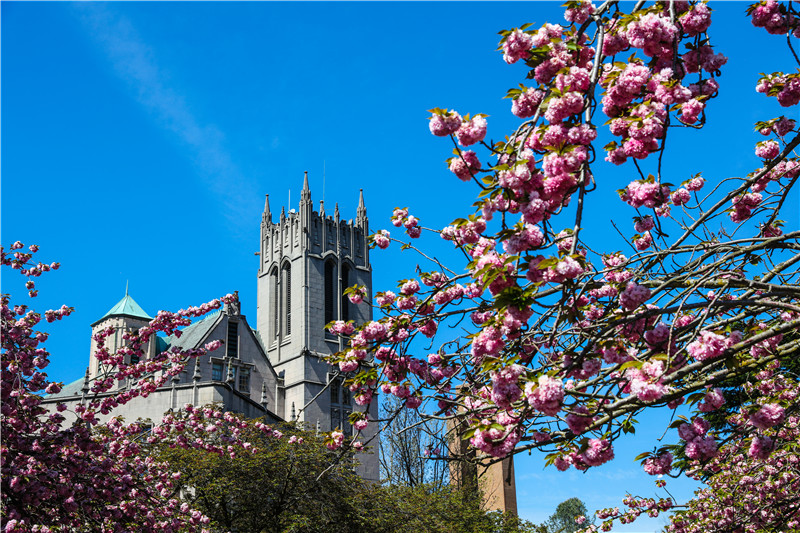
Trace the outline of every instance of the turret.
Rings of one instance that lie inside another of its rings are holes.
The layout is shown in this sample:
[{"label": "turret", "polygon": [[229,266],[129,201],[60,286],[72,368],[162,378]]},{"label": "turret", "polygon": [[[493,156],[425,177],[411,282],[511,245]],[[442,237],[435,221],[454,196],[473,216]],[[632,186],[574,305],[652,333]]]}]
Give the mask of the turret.
[{"label": "turret", "polygon": [[269,203],[269,194],[266,195],[264,211],[262,215],[262,226],[272,225],[272,220],[270,208]]},{"label": "turret", "polygon": [[[115,331],[105,339],[104,345],[112,355],[127,343],[124,338],[125,333],[132,332],[149,324],[152,319],[129,294],[126,285],[126,292],[124,297],[99,319],[92,324],[92,334],[89,374],[93,380],[100,372],[100,365],[98,360],[95,356],[98,347],[94,336],[111,326]],[[154,338],[151,338],[143,349],[145,357],[150,358],[154,356],[156,347]],[[139,360],[129,361],[130,356],[126,356],[125,364],[137,363]]]},{"label": "turret", "polygon": [[359,196],[359,202],[357,210],[356,224],[362,228],[366,226],[367,218],[366,208],[364,202],[363,189],[360,189]]}]

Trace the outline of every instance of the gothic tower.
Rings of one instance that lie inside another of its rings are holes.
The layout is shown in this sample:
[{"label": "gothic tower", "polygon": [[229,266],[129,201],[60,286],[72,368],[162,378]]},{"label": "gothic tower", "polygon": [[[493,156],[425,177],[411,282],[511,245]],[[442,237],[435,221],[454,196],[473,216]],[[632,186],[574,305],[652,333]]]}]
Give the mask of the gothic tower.
[{"label": "gothic tower", "polygon": [[[306,171],[298,211],[282,209],[277,222],[273,222],[267,195],[261,225],[257,297],[258,302],[257,327],[270,362],[283,380],[285,395],[285,419],[302,421],[308,429],[318,428],[323,431],[341,428],[348,435],[352,430],[346,416],[356,408],[348,389],[341,386],[343,378],[337,367],[330,365],[320,358],[345,348],[343,341],[325,332],[324,325],[333,320],[353,320],[359,325],[372,319],[372,308],[365,302],[354,306],[343,293],[346,288],[356,284],[366,287],[368,296],[372,294],[372,273],[369,261],[368,222],[362,191],[355,220],[342,220],[337,203],[333,215],[326,215],[324,203],[320,202],[319,211],[314,211]],[[377,452],[370,456],[360,457],[363,478],[377,480]],[[372,410],[370,418],[377,419],[377,402],[373,402]]]}]

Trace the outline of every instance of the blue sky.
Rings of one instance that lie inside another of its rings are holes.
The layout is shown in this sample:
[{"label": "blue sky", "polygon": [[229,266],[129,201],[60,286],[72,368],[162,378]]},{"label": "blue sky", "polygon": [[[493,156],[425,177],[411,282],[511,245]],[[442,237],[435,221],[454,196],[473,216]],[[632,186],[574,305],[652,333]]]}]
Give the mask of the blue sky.
[{"label": "blue sky", "polygon": [[[523,65],[506,66],[497,52],[498,31],[526,23],[562,22],[562,10],[557,3],[44,3],[2,2],[2,242],[39,243],[42,259],[61,261],[62,269],[41,279],[38,307],[75,306],[76,314],[52,328],[50,377],[69,382],[82,375],[88,360],[90,324],[122,298],[127,281],[132,295],[151,315],[159,309],[177,310],[239,289],[244,311],[254,322],[259,221],[266,193],[276,214],[289,200],[296,206],[304,172],[308,171],[315,206],[324,194],[327,207],[338,201],[344,218],[354,217],[359,188],[363,188],[372,230],[387,226],[393,206],[409,206],[427,227],[440,227],[468,213],[476,190],[452,177],[444,163],[453,146],[428,134],[426,110],[436,106],[489,115],[489,136],[499,140],[519,123],[502,95],[525,79]],[[718,50],[731,57],[722,77],[720,97],[709,105],[706,131],[676,131],[669,143],[681,155],[666,162],[675,184],[700,171],[712,182],[755,169],[753,122],[780,114],[777,104],[753,92],[758,73],[792,68],[781,40],[751,27],[743,15],[745,3],[711,3],[716,10],[711,33]],[[653,481],[629,460],[661,434],[652,420],[635,439],[618,447],[616,462],[586,474],[544,471],[539,457],[523,455],[516,460],[520,515],[542,522],[560,501],[578,495],[593,509],[619,504],[627,489],[650,495]],[[621,248],[608,220],[612,214],[625,223],[633,212],[613,192],[634,178],[631,168],[599,164],[595,171],[600,188],[589,199],[586,235],[601,247]],[[375,290],[394,287],[394,280],[408,277],[417,259],[393,248],[373,255]],[[655,531],[664,523],[655,518],[618,531]],[[421,242],[445,259],[453,255],[431,236]],[[797,196],[791,199],[789,226],[797,226]],[[20,292],[16,280],[3,276],[3,291]]]}]

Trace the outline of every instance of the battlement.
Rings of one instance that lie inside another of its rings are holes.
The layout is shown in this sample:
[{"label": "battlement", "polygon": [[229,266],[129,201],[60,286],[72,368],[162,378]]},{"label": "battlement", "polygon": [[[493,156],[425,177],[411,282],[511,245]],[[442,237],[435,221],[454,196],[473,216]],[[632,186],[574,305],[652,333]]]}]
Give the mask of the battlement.
[{"label": "battlement", "polygon": [[337,202],[333,214],[327,214],[322,200],[319,205],[319,211],[314,211],[306,173],[298,211],[292,209],[287,213],[283,206],[277,222],[273,222],[267,194],[261,225],[261,244],[259,273],[263,273],[286,258],[290,259],[308,254],[320,258],[335,254],[342,259],[347,259],[357,268],[369,268],[368,247],[368,222],[362,191],[359,198],[359,204],[355,219],[345,220],[341,218]]}]

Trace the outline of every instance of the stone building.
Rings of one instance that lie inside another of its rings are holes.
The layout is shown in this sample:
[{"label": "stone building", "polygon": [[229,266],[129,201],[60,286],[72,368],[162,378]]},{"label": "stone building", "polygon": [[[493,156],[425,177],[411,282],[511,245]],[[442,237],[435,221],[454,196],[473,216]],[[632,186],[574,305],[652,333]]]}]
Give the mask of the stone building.
[{"label": "stone building", "polygon": [[[226,410],[237,412],[249,417],[265,417],[272,421],[299,421],[309,430],[329,431],[340,427],[347,435],[352,432],[347,416],[356,408],[337,366],[330,365],[322,358],[343,348],[343,341],[327,333],[323,327],[332,320],[354,320],[358,325],[372,319],[372,309],[366,302],[354,306],[342,292],[354,283],[366,287],[368,294],[372,294],[372,273],[369,261],[368,222],[362,192],[354,220],[342,220],[337,204],[332,215],[327,215],[321,201],[318,211],[314,211],[306,172],[298,211],[282,209],[277,221],[273,223],[268,196],[262,217],[257,278],[257,305],[256,329],[252,327],[237,305],[228,305],[183,329],[181,336],[152,338],[145,348],[145,357],[152,357],[172,347],[197,348],[217,339],[224,341],[221,347],[189,363],[184,371],[146,398],[136,398],[112,412],[129,420],[140,418],[159,420],[165,412],[177,409],[186,404],[202,405],[217,402]],[[124,333],[144,326],[152,319],[126,291],[125,296],[102,317],[91,325],[93,334],[110,326],[116,330],[107,342],[112,353],[122,345]],[[90,396],[91,381],[102,371],[94,354],[97,345],[92,339],[89,363],[85,376],[65,386],[60,393],[46,397],[45,405],[53,409],[56,402],[78,403]],[[359,473],[366,479],[378,481],[378,453],[359,454]],[[377,402],[373,401],[370,418],[377,419]],[[120,383],[122,389],[130,384]]]}]

